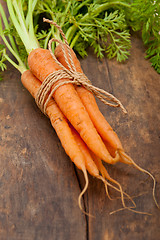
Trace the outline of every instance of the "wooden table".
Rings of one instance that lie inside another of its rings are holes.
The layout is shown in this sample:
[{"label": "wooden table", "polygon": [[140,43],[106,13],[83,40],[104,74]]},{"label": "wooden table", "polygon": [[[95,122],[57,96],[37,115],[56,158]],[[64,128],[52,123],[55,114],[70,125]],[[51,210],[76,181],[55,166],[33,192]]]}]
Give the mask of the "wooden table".
[{"label": "wooden table", "polygon": [[[120,240],[158,240],[160,235],[160,212],[155,205],[152,196],[153,181],[145,174],[140,172],[132,167],[120,163],[108,167],[109,173],[122,184],[123,189],[133,197],[137,205],[137,210],[153,213],[149,215],[138,214],[125,210],[110,215],[111,212],[122,207],[120,199],[116,199],[118,195],[113,189],[109,189],[110,196],[115,199],[110,201],[106,195],[104,186],[102,182],[89,176],[89,188],[83,199],[84,209],[95,217],[88,217],[82,213],[78,206],[77,200],[84,183],[83,175],[73,164],[63,150],[60,142],[48,119],[39,110],[30,94],[23,87],[20,80],[20,74],[8,63],[8,69],[3,75],[3,79],[0,83],[0,197],[0,240],[7,240]],[[150,63],[144,59],[145,51],[142,41],[138,36],[133,36],[131,54],[128,61],[122,64],[104,58],[101,62],[97,59],[90,49],[89,56],[81,61],[82,66],[84,71],[93,84],[108,91],[121,100],[129,113],[125,116],[120,109],[113,109],[97,101],[100,108],[106,118],[118,134],[126,151],[139,165],[148,170],[154,175],[157,181],[156,194],[157,199],[160,204],[160,128],[160,76],[150,67]]]}]

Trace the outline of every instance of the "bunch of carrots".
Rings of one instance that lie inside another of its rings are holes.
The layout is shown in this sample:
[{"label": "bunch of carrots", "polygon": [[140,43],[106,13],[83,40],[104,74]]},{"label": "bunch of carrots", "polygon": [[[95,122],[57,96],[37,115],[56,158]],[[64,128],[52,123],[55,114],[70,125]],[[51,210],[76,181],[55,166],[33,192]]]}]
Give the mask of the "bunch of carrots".
[{"label": "bunch of carrots", "polygon": [[[82,196],[88,188],[88,177],[87,172],[94,177],[103,181],[105,185],[107,194],[108,194],[108,186],[109,186],[120,192],[123,208],[136,212],[135,208],[136,206],[132,198],[126,193],[122,189],[121,185],[109,175],[103,163],[114,164],[121,161],[122,163],[132,165],[141,171],[146,173],[154,180],[153,197],[156,204],[158,206],[155,196],[155,178],[147,171],[137,165],[125,152],[119,138],[102,114],[99,109],[94,96],[91,92],[82,85],[73,85],[71,82],[65,83],[69,79],[61,78],[53,84],[50,91],[46,96],[44,100],[45,108],[45,113],[49,118],[53,127],[57,134],[66,153],[77,167],[83,172],[85,179],[85,185],[79,196],[78,202],[81,209],[83,212],[81,201]],[[20,10],[18,13],[18,6],[15,1],[7,0],[7,4],[12,22],[24,45],[28,54],[28,69],[22,61],[19,54],[13,37],[9,36],[10,44],[5,36],[1,26],[0,34],[5,44],[16,59],[18,63],[13,62],[7,55],[5,56],[7,60],[17,68],[21,73],[21,79],[22,83],[32,96],[36,99],[39,90],[46,78],[52,74],[60,71],[64,68],[73,71],[84,74],[80,65],[80,63],[73,50],[64,43],[58,44],[55,49],[54,54],[47,49],[40,48],[39,44],[34,34],[32,14],[32,1],[29,1],[30,16],[28,16],[30,20],[28,25],[26,19]],[[7,19],[1,6],[0,5],[0,10],[5,28],[9,28]],[[132,206],[127,207],[124,200],[124,195],[132,202]],[[53,89],[54,89],[52,97],[48,99],[48,95],[51,95]]]}]

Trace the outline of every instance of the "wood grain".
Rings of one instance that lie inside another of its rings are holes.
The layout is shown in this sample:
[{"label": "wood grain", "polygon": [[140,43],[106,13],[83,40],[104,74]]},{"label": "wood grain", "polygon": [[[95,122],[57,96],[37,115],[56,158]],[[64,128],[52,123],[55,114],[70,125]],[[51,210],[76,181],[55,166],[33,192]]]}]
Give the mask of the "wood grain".
[{"label": "wood grain", "polygon": [[[109,215],[113,211],[122,207],[120,199],[109,200],[106,196],[103,183],[89,176],[89,188],[84,197],[84,206],[89,213],[95,216],[95,218],[89,218],[80,211],[77,200],[84,183],[83,176],[80,171],[75,168],[65,153],[48,119],[40,112],[30,94],[25,90],[20,81],[20,75],[13,67],[8,64],[8,69],[3,75],[3,80],[0,84],[0,198],[0,240],[63,240],[67,239],[86,240],[115,240],[119,239],[128,240],[158,240],[160,235],[160,212],[156,207],[152,198],[152,190],[153,182],[148,176],[131,167],[120,164],[112,166],[106,166],[111,176],[119,181],[126,192],[135,197],[138,211],[147,211],[152,214],[151,216],[133,213],[126,210]],[[156,194],[158,202],[160,203],[160,127],[159,123],[160,117],[160,76],[150,67],[150,63],[144,59],[145,50],[141,40],[136,34],[132,39],[131,57],[123,65],[105,58],[100,62],[89,49],[89,56],[81,61],[82,67],[84,71],[93,84],[110,92],[120,99],[128,111],[127,115],[123,114],[120,109],[113,109],[97,101],[102,112],[120,137],[126,151],[138,164],[151,172],[157,180]],[[110,189],[110,195],[115,199],[118,195],[114,190]]]},{"label": "wood grain", "polygon": [[[128,112],[126,116],[119,110],[107,107],[99,102],[99,105],[106,118],[117,132],[127,153],[141,166],[150,171],[157,178],[157,198],[160,202],[160,164],[159,160],[160,150],[160,128],[159,124],[160,116],[160,98],[159,94],[160,86],[160,76],[150,67],[150,63],[144,59],[145,51],[141,39],[136,35],[132,37],[132,44],[131,55],[125,64],[120,64],[114,61],[110,61],[105,58],[102,62],[97,61],[91,53],[87,60],[82,61],[83,68],[91,80],[92,77],[93,83],[108,90],[121,100]],[[110,201],[105,195],[105,191],[102,183],[92,180],[90,186],[88,193],[88,200],[89,212],[95,214],[95,219],[90,218],[88,223],[89,229],[89,239],[95,240],[97,239],[110,240],[121,239],[126,240],[130,239],[133,240],[140,239],[155,240],[159,238],[160,230],[160,224],[159,219],[160,215],[160,211],[156,208],[152,198],[152,180],[147,176],[131,167],[125,166],[122,164],[117,164],[114,166],[109,166],[108,170],[112,176],[122,184],[124,190],[132,196],[137,196],[143,193],[143,195],[135,198],[137,206],[137,210],[151,212],[152,216],[137,214],[132,213],[128,211],[122,211],[109,216],[109,213],[117,209],[121,208],[121,202],[117,200]],[[117,196],[113,190],[109,190],[112,197]]]}]

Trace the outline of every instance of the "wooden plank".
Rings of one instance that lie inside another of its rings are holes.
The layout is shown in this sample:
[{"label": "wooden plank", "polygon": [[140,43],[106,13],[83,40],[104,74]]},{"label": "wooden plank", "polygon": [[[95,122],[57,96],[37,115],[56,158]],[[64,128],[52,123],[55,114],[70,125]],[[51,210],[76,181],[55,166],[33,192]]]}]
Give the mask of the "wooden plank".
[{"label": "wooden plank", "polygon": [[80,192],[79,185],[75,174],[73,165],[70,160],[66,155],[49,121],[38,109],[30,94],[25,90],[20,81],[20,74],[8,64],[8,69],[3,75],[4,79],[0,84],[0,179],[0,240],[10,239],[14,240],[51,239],[79,239],[79,235],[82,239],[86,239],[86,224],[85,217],[80,210],[78,206],[78,196]]},{"label": "wooden plank", "polygon": [[[82,61],[83,68],[89,77],[96,86],[106,89],[120,99],[128,111],[128,115],[124,115],[120,110],[107,107],[99,102],[99,105],[106,118],[116,131],[120,138],[127,153],[142,167],[150,171],[155,177],[157,181],[156,196],[160,203],[160,164],[159,160],[160,150],[160,127],[159,123],[160,117],[160,77],[150,65],[148,61],[144,59],[144,54],[145,50],[142,41],[137,35],[132,38],[132,46],[131,55],[126,63],[122,64],[105,59],[101,61],[97,61],[94,55],[90,53],[87,59]],[[131,167],[119,163],[114,166],[106,166],[111,176],[120,182],[124,190],[132,196],[138,196],[134,198],[137,205],[137,210],[142,211],[146,211],[152,214],[151,216],[133,213],[126,210],[110,215],[111,212],[122,207],[121,201],[116,199],[111,201],[106,197],[104,188],[102,183],[95,180],[91,180],[87,198],[87,204],[89,208],[89,212],[96,217],[88,219],[89,232],[88,239],[96,240],[99,239],[108,240],[120,239],[127,240],[129,239],[134,240],[138,239],[155,240],[159,238],[160,234],[160,212],[155,205],[152,196],[152,190],[153,182],[147,175],[138,171]],[[114,190],[110,189],[110,193],[113,198],[118,196]]]}]

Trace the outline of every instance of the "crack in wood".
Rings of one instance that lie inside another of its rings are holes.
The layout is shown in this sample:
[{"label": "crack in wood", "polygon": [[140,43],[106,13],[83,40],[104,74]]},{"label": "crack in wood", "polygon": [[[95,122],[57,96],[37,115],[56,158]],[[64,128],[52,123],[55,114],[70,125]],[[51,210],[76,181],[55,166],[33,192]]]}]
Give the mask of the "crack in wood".
[{"label": "crack in wood", "polygon": [[105,64],[107,68],[108,72],[108,79],[107,79],[109,84],[107,85],[109,85],[111,90],[110,89],[110,93],[112,93],[113,95],[114,91],[113,92],[112,78],[110,72],[110,68],[109,67],[107,59],[105,62],[107,64]]}]

